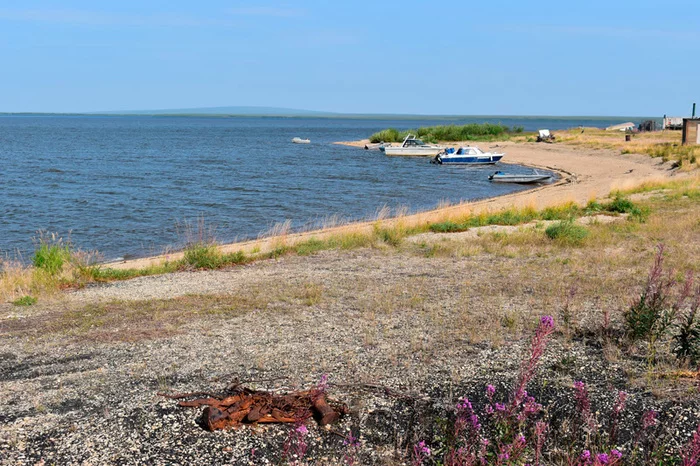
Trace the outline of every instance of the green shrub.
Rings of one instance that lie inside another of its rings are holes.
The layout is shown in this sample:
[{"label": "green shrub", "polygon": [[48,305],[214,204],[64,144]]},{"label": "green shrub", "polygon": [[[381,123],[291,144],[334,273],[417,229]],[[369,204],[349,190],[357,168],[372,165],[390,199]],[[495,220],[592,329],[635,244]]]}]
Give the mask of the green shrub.
[{"label": "green shrub", "polygon": [[380,240],[385,243],[395,247],[401,244],[403,237],[400,231],[396,228],[387,228],[375,227],[375,236]]},{"label": "green shrub", "polygon": [[400,142],[401,140],[399,139],[400,135],[399,131],[393,128],[390,128],[383,130],[373,134],[369,138],[371,143],[390,142]]},{"label": "green shrub", "polygon": [[37,299],[36,297],[26,295],[13,301],[12,302],[13,305],[18,306],[30,306],[36,304],[38,300]]},{"label": "green shrub", "polygon": [[322,250],[327,249],[328,247],[326,242],[319,240],[315,238],[311,238],[304,242],[295,245],[296,253],[302,256],[310,255]]},{"label": "green shrub", "polygon": [[217,246],[211,243],[196,243],[187,247],[184,252],[183,264],[197,269],[216,269],[222,265],[222,256]]},{"label": "green shrub", "polygon": [[72,256],[70,244],[65,242],[54,234],[48,235],[40,232],[39,244],[34,253],[32,260],[33,266],[44,271],[51,275],[55,275],[62,271],[64,265],[70,261]]},{"label": "green shrub", "polygon": [[441,233],[456,232],[465,231],[469,228],[463,224],[459,224],[449,220],[443,222],[431,224],[429,227],[430,231]]},{"label": "green shrub", "polygon": [[645,222],[650,212],[648,208],[641,208],[633,203],[633,202],[619,193],[617,193],[612,201],[604,206],[604,210],[615,213],[626,213],[630,215],[630,219],[641,222]]},{"label": "green shrub", "polygon": [[566,244],[577,245],[582,243],[588,234],[588,230],[580,225],[576,225],[573,221],[569,220],[560,221],[553,224],[546,228],[545,233],[549,238]]},{"label": "green shrub", "polygon": [[238,251],[226,254],[222,256],[221,261],[221,265],[228,265],[243,264],[248,263],[249,259],[243,251]]}]

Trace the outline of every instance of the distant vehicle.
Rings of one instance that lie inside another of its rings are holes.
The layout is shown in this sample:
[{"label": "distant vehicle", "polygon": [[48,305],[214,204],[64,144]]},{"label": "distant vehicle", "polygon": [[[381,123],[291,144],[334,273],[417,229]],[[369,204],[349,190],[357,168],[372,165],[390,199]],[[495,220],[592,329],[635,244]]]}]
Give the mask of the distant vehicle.
[{"label": "distant vehicle", "polygon": [[303,139],[298,137],[294,137],[292,140],[293,143],[300,144],[308,144],[310,143],[310,139]]},{"label": "distant vehicle", "polygon": [[418,139],[416,139],[414,135],[408,134],[400,147],[384,146],[383,152],[384,151],[386,155],[395,156],[435,156],[445,148],[442,146],[428,144]]},{"label": "distant vehicle", "polygon": [[533,174],[506,174],[500,171],[496,171],[496,172],[489,176],[489,180],[493,182],[510,183],[515,183],[526,184],[540,182],[548,180],[552,176],[540,174],[536,172]]},{"label": "distant vehicle", "polygon": [[436,155],[434,159],[430,162],[440,164],[452,164],[477,165],[494,164],[501,160],[501,158],[506,154],[500,153],[484,152],[479,148],[475,146],[469,146],[467,147],[461,147],[456,150],[453,148],[448,148]]},{"label": "distant vehicle", "polygon": [[549,129],[541,129],[543,130],[538,130],[538,133],[537,142],[545,142],[550,143],[555,141],[555,136],[551,133]]}]

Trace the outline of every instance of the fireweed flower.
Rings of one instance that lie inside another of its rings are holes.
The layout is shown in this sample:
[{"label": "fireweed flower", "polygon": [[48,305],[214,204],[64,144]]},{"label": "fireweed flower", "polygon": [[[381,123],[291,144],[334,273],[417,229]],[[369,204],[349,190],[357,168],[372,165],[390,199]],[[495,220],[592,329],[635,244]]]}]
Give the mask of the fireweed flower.
[{"label": "fireweed flower", "polygon": [[590,464],[591,454],[589,450],[584,450],[581,455],[580,458],[581,462],[585,465]]},{"label": "fireweed flower", "polygon": [[510,408],[512,412],[519,406],[527,395],[525,390],[528,384],[534,375],[537,365],[545,350],[549,339],[554,330],[554,319],[550,316],[543,316],[541,319],[531,343],[529,358],[524,361],[521,365],[516,386],[513,392]]},{"label": "fireweed flower", "polygon": [[496,390],[494,386],[490,384],[488,384],[486,389],[486,393],[489,400],[492,400]]},{"label": "fireweed flower", "polygon": [[552,316],[543,316],[540,321],[541,325],[542,325],[546,327],[553,328],[554,326],[554,320]]},{"label": "fireweed flower", "polygon": [[620,412],[624,410],[626,404],[627,394],[627,393],[623,391],[619,391],[618,394],[618,400],[613,409],[614,414],[619,414]]},{"label": "fireweed flower", "polygon": [[612,455],[615,459],[620,460],[622,457],[623,456],[621,452],[620,453],[617,449],[613,449],[610,451],[611,457]]},{"label": "fireweed flower", "polygon": [[603,453],[602,454],[598,454],[596,458],[598,463],[602,465],[607,465],[609,462],[609,457],[607,454]]},{"label": "fireweed flower", "polygon": [[346,438],[344,439],[343,444],[350,447],[359,447],[360,443],[358,438],[354,436],[352,432],[349,432]]},{"label": "fireweed flower", "polygon": [[308,430],[306,426],[302,424],[296,428],[296,430],[300,435],[305,436],[308,432]]},{"label": "fireweed flower", "polygon": [[642,428],[645,430],[656,425],[658,422],[657,415],[658,417],[658,412],[654,410],[650,410],[645,412],[642,418]]}]

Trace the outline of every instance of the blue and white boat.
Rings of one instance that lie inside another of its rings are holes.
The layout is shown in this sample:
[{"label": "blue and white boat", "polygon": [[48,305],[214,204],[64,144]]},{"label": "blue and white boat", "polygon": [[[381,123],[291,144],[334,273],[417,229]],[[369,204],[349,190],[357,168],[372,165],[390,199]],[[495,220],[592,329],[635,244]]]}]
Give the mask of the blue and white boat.
[{"label": "blue and white boat", "polygon": [[484,152],[476,146],[469,146],[467,147],[460,147],[456,150],[453,148],[448,148],[436,155],[432,162],[439,164],[454,164],[477,165],[483,165],[494,164],[502,159],[505,154],[501,153]]}]

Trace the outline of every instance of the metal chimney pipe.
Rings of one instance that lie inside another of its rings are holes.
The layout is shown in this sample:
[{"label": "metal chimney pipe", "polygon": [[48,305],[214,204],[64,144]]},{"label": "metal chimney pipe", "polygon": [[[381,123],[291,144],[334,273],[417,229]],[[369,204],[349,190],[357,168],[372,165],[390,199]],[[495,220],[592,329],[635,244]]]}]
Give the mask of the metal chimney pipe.
[{"label": "metal chimney pipe", "polygon": [[696,103],[693,103],[692,118],[695,118],[696,108]]}]

